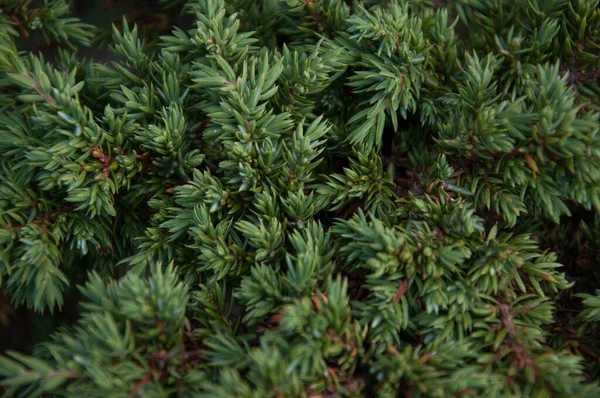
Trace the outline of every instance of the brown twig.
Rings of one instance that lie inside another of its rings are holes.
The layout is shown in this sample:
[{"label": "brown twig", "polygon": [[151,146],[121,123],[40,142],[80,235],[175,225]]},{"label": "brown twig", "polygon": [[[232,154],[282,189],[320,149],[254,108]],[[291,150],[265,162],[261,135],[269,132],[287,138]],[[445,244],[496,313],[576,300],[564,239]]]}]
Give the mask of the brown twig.
[{"label": "brown twig", "polygon": [[140,380],[131,387],[129,397],[131,398],[135,398],[136,395],[138,390],[144,386],[149,384],[152,380],[152,371],[153,370],[149,369],[148,370],[142,379]]}]

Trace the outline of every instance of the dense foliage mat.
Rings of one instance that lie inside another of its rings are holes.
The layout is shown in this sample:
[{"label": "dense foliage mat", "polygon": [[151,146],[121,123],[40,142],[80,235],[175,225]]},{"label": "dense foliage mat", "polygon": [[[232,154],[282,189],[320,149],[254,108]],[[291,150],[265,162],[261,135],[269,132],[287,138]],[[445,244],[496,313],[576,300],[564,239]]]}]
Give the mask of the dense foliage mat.
[{"label": "dense foliage mat", "polygon": [[[600,150],[600,12],[598,0],[395,0],[391,1],[297,0],[162,0],[158,5],[190,16],[193,27],[174,27],[152,40],[125,19],[114,27],[108,43],[115,59],[99,62],[82,55],[80,50],[108,36],[73,16],[66,0],[4,0],[0,5],[0,287],[14,307],[54,315],[80,298],[78,321],[59,328],[31,353],[6,352],[0,358],[1,382],[7,397],[69,396],[78,397],[598,397],[600,296]],[[21,40],[33,36],[46,40],[56,51],[51,57],[21,47]]]}]

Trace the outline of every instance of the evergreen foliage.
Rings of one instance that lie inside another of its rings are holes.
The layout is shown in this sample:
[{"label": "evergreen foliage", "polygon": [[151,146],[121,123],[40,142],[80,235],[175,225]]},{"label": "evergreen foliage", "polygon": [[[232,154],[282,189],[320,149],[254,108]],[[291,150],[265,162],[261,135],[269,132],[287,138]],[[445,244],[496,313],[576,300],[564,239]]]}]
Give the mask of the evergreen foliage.
[{"label": "evergreen foliage", "polygon": [[[53,315],[67,306],[66,295],[78,290],[82,298],[78,323],[60,328],[30,355],[9,350],[0,357],[0,382],[7,397],[71,396],[106,397],[598,397],[600,300],[598,265],[600,250],[600,5],[598,0],[364,0],[160,0],[163,7],[179,7],[195,20],[192,28],[175,27],[150,45],[127,19],[113,28],[110,49],[116,60],[97,63],[78,52],[103,34],[72,16],[67,0],[4,0],[0,7],[0,287],[14,305]],[[53,59],[19,47],[18,36],[38,35],[60,47]]]}]

